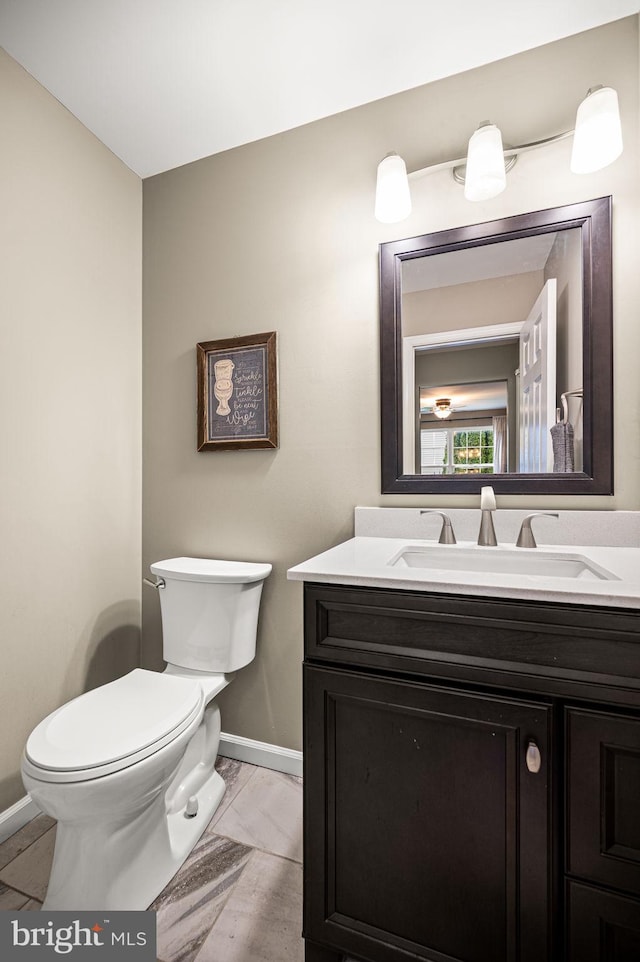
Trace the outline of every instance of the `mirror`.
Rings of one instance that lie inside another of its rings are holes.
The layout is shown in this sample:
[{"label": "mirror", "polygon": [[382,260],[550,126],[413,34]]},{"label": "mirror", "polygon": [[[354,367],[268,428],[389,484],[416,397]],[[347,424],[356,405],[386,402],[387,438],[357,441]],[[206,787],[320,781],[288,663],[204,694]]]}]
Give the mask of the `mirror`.
[{"label": "mirror", "polygon": [[476,493],[486,482],[502,493],[612,494],[613,488],[611,241],[611,198],[605,198],[380,245],[381,306],[381,416],[383,493]]}]

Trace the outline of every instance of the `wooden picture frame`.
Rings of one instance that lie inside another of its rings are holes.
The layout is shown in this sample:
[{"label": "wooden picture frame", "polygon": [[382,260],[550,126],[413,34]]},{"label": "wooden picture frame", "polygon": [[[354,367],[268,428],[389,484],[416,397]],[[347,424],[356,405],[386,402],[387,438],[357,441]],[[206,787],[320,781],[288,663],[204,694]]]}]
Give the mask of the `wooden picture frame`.
[{"label": "wooden picture frame", "polygon": [[273,449],[278,447],[278,420],[276,331],[220,340],[197,343],[197,451],[264,449]]}]

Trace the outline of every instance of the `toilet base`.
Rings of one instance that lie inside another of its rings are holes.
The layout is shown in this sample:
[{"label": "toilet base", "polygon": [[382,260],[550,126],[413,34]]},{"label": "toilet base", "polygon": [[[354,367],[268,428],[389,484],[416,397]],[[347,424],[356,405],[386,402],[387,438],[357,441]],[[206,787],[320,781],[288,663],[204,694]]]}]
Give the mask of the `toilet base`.
[{"label": "toilet base", "polygon": [[[195,794],[198,805],[197,816],[187,817],[184,809],[167,814],[165,796],[159,796],[148,809],[137,818],[120,826],[100,826],[90,823],[84,825],[59,823],[53,867],[46,898],[42,908],[49,911],[64,910],[146,910],[177,872],[203,833],[221,801],[225,791],[225,783],[215,770]],[[156,825],[150,833],[146,829],[151,824]]]}]

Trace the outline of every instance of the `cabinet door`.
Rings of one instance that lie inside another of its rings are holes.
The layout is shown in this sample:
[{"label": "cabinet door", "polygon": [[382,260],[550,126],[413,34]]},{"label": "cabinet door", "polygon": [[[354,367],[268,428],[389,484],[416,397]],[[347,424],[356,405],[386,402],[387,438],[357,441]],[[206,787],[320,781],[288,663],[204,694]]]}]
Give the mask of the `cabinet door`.
[{"label": "cabinet door", "polygon": [[606,713],[567,709],[568,790],[567,870],[571,875],[599,882],[640,897],[640,719]]},{"label": "cabinet door", "polygon": [[635,900],[574,882],[569,882],[567,887],[568,949],[568,962],[637,962],[640,958],[640,903]]},{"label": "cabinet door", "polygon": [[[409,957],[440,962],[542,962],[551,958],[552,855],[550,850],[551,768],[549,755],[551,716],[550,707],[344,671],[305,666],[305,937],[372,962],[391,962]],[[528,742],[534,742],[541,756],[538,772],[529,771],[526,758]]]}]

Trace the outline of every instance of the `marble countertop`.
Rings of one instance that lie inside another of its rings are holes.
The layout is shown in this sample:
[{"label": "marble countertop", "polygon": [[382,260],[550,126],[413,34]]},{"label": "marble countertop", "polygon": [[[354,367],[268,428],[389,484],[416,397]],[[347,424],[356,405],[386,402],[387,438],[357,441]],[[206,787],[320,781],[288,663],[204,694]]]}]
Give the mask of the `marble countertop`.
[{"label": "marble countertop", "polygon": [[[288,578],[292,580],[369,587],[377,587],[514,599],[583,604],[621,608],[640,609],[640,547],[625,547],[539,544],[534,550],[501,543],[498,548],[477,546],[474,542],[460,542],[456,545],[438,545],[436,541],[407,538],[357,536],[289,569]],[[549,557],[549,570],[554,566],[554,557],[580,557],[609,573],[609,579],[601,579],[586,572],[586,577],[556,577],[546,573],[526,574],[516,570],[526,553],[540,560]],[[415,567],[394,563],[403,551],[419,551],[465,552],[481,570],[455,570],[432,567]],[[500,551],[503,562],[513,552],[513,571],[499,572],[491,570],[491,552]],[[484,569],[482,560],[485,556],[488,565]]]}]

